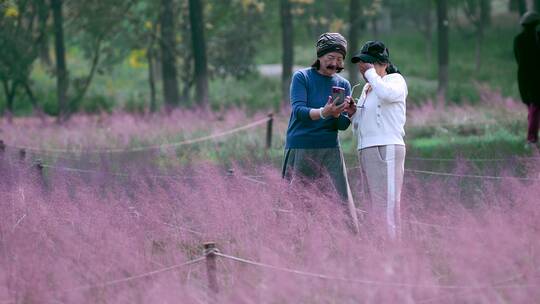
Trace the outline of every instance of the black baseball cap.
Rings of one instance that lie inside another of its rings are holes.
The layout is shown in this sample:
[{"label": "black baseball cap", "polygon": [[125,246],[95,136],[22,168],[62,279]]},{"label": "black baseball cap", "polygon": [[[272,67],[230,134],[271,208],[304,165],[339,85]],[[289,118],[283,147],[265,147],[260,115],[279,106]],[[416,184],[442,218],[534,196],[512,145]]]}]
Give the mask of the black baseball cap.
[{"label": "black baseball cap", "polygon": [[382,62],[389,62],[389,51],[381,41],[369,41],[363,45],[360,51],[355,54],[351,59],[351,63],[357,63],[360,61],[369,63]]}]

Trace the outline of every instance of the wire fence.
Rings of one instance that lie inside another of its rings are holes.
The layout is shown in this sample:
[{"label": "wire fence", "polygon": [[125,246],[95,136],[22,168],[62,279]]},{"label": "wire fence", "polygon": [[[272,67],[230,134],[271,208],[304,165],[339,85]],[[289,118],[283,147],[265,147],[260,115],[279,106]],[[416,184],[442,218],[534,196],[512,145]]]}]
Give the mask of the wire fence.
[{"label": "wire fence", "polygon": [[452,158],[439,158],[417,157],[407,157],[406,160],[413,161],[439,162],[455,162],[459,161],[470,162],[504,162],[516,160],[518,161],[529,160],[540,160],[540,157],[536,156],[511,156],[513,157],[499,158],[464,158],[460,157]]},{"label": "wire fence", "polygon": [[[180,142],[163,144],[154,146],[140,147],[134,150],[114,149],[98,150],[101,152],[107,151],[115,153],[120,152],[141,151],[145,149],[150,149],[159,148],[167,146],[177,146],[191,144],[210,140],[240,132],[267,122],[268,126],[267,131],[271,131],[271,123],[273,119],[272,115],[266,118],[261,119],[243,126],[212,135]],[[107,175],[132,178],[140,177],[142,173],[114,172],[101,170],[85,169],[74,167],[49,165],[37,159],[37,162],[24,168],[29,169],[34,166],[40,169],[47,168],[53,170],[77,173]],[[423,170],[405,169],[405,172],[413,174],[437,176],[457,178],[471,178],[489,180],[499,180],[512,179],[524,181],[539,181],[540,178],[505,176],[496,176],[463,174]],[[540,157],[532,156],[534,157],[493,158],[460,158],[456,159],[446,158],[431,158],[409,157],[410,160],[423,161],[443,161],[445,162],[463,160],[461,161],[479,161],[483,162],[494,161],[503,161],[515,159],[521,160],[525,159],[530,160],[535,160],[540,159]],[[183,180],[194,180],[199,178],[192,176],[171,175],[163,174],[149,174],[142,172],[147,177],[158,179]],[[260,180],[261,176],[245,175],[236,175],[238,177],[255,184],[264,186],[269,185],[264,181]],[[403,220],[415,225],[445,229],[453,229],[455,228],[429,223],[423,223],[413,220]],[[19,162],[24,159],[25,153],[21,152],[27,147],[7,146],[0,140],[0,152],[7,148],[19,150]],[[63,149],[43,150],[31,148],[29,149],[40,153],[71,152],[73,153],[77,151]],[[201,235],[202,233],[191,229],[172,225],[167,225],[173,228],[184,230]],[[294,210],[289,210],[278,208],[274,208],[274,212],[294,214]],[[70,158],[63,156],[58,157],[75,161],[81,160],[78,158]],[[360,166],[348,168],[349,172],[360,169]],[[226,175],[234,175],[234,173],[231,169]],[[272,136],[267,134],[267,140]]]},{"label": "wire fence", "polygon": [[[426,175],[442,176],[460,178],[472,178],[488,180],[501,180],[510,179],[526,181],[540,181],[540,178],[525,177],[509,176],[496,176],[482,175],[464,174],[444,172],[431,171],[427,170],[405,169],[403,170],[407,173]],[[361,166],[357,166],[348,168],[348,172],[361,169]]]},{"label": "wire fence", "polygon": [[[168,148],[194,144],[206,141],[214,140],[221,137],[227,136],[256,127],[267,122],[267,132],[266,136],[267,148],[271,147],[272,135],[273,114],[269,114],[266,118],[260,119],[242,126],[214,134],[197,138],[182,141],[149,146],[144,146],[126,149],[124,148],[111,148],[95,150],[46,149],[24,146],[16,146],[7,145],[0,139],[0,152],[4,152],[7,148],[14,149],[19,151],[20,158],[24,158],[27,150],[47,156],[66,160],[79,161],[80,158],[69,157],[65,156],[58,156],[59,153],[77,153],[84,154],[107,153],[127,153],[154,150],[159,150]],[[460,174],[447,172],[440,172],[425,170],[405,169],[407,173],[440,176],[493,180],[514,179],[528,181],[536,181],[540,180],[539,178],[505,176],[495,176],[464,174]],[[522,156],[517,156],[506,158],[435,158],[413,157],[407,157],[407,160],[413,161],[434,162],[455,162],[459,161],[474,162],[499,162],[515,160],[540,160],[539,156],[524,157]],[[47,164],[42,164],[42,167],[59,170],[83,173],[97,173],[128,177],[130,175],[126,173],[102,172],[96,170],[54,166]],[[157,178],[188,179],[188,177],[183,177],[172,175],[151,175],[150,177]],[[259,180],[246,176],[245,179],[255,183],[264,185],[265,183]],[[348,169],[349,171],[361,168],[357,166]],[[90,161],[90,163],[96,164],[98,163]]]},{"label": "wire fence", "polygon": [[[413,174],[441,176],[460,178],[471,178],[489,180],[502,180],[511,179],[525,181],[540,181],[540,178],[511,176],[496,176],[484,175],[464,174],[445,172],[441,172],[425,170],[410,169],[406,168],[405,172]],[[35,166],[40,166],[43,168],[47,168],[60,171],[93,174],[100,174],[125,177],[136,177],[132,174],[123,172],[115,172],[99,170],[76,168],[77,167],[60,166],[56,166],[43,163],[41,159],[38,159],[34,164],[29,166],[28,168]],[[196,179],[196,177],[190,177],[177,175],[155,174],[146,174],[143,176],[159,179],[170,179],[185,180]],[[260,180],[258,180],[253,176],[246,175],[241,177],[251,182],[262,185],[266,185],[266,183]],[[348,172],[361,169],[361,165],[347,168]],[[10,165],[14,165],[14,161],[12,159]]]},{"label": "wire fence", "polygon": [[[148,278],[167,272],[189,266],[197,264],[206,260],[206,256],[202,256],[197,258],[178,264],[142,273],[135,275],[128,276],[99,283],[95,284],[89,284],[63,289],[55,292],[56,298],[61,295],[93,289],[101,288],[105,288],[137,280],[144,278]],[[4,304],[13,303],[19,303],[15,300],[7,300],[0,300],[0,303]]]},{"label": "wire fence", "polygon": [[[242,126],[202,137],[176,142],[162,143],[162,144],[128,148],[117,148],[95,149],[76,150],[72,149],[37,148],[37,147],[14,145],[9,145],[11,148],[21,150],[45,153],[69,153],[92,154],[123,153],[128,153],[152,150],[160,150],[168,148],[173,148],[213,140],[230,135],[253,128],[266,123],[269,125],[267,129],[271,130],[271,125],[273,122],[273,115],[269,114],[267,118],[260,119]],[[2,140],[0,143],[0,149],[4,148],[7,146]]]},{"label": "wire fence", "polygon": [[[464,284],[460,285],[452,284],[429,284],[402,282],[397,282],[337,276],[285,267],[275,265],[222,253],[219,250],[213,242],[203,243],[203,253],[200,257],[178,264],[173,265],[134,275],[132,275],[95,284],[89,284],[68,288],[55,292],[56,296],[92,289],[106,288],[128,282],[151,277],[167,272],[200,263],[206,260],[207,286],[206,290],[210,299],[217,300],[220,292],[219,281],[217,278],[219,272],[217,267],[216,258],[218,257],[245,265],[261,269],[290,274],[294,276],[307,277],[332,282],[384,287],[400,287],[472,292],[484,289],[515,289],[538,288],[538,284],[520,284],[514,283],[525,275],[517,275],[490,283],[474,284]],[[420,300],[420,303],[426,303],[434,301],[441,298],[441,296]],[[1,300],[0,303],[16,303],[16,300]],[[403,289],[404,293],[408,290]]]},{"label": "wire fence", "polygon": [[480,175],[462,174],[442,172],[429,171],[423,170],[405,169],[405,172],[416,174],[432,175],[441,176],[451,177],[464,178],[471,178],[489,180],[501,180],[510,179],[526,181],[540,181],[540,178],[521,177],[509,176],[492,176]]},{"label": "wire fence", "polygon": [[[516,288],[533,287],[537,285],[509,284],[496,283],[462,285],[436,284],[421,284],[372,280],[334,276],[325,274],[310,272],[278,266],[225,254],[218,252],[213,253],[220,257],[251,266],[277,271],[291,274],[301,276],[314,278],[331,281],[335,281],[367,285],[394,287],[429,288],[453,290],[477,290],[491,288]],[[504,283],[510,280],[506,279],[500,282]]]},{"label": "wire fence", "polygon": [[205,260],[205,257],[200,257],[195,259],[182,263],[143,273],[135,275],[112,280],[97,284],[83,285],[63,290],[59,293],[66,293],[85,290],[97,288],[105,288],[110,286],[119,284],[147,277],[154,276],[159,274],[177,269],[183,267],[196,264]]}]

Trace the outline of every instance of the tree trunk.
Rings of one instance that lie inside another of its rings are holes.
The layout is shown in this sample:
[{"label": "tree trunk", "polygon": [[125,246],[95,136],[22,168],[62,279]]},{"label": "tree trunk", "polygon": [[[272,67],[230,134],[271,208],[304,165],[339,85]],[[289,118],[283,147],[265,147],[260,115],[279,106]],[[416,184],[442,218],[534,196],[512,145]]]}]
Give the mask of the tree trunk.
[{"label": "tree trunk", "polygon": [[[360,0],[350,0],[349,5],[349,31],[348,48],[350,53],[349,57],[353,56],[354,53],[358,51],[359,47],[359,35],[361,28],[362,13]],[[349,74],[349,80],[352,86],[359,82],[359,72],[355,64],[351,64],[350,60],[346,60],[348,68]]]},{"label": "tree trunk", "polygon": [[67,118],[68,114],[67,94],[68,84],[68,74],[66,64],[66,59],[63,26],[63,15],[62,11],[63,7],[63,0],[51,0],[51,7],[53,14],[54,31],[55,41],[56,70],[57,84],[57,95],[59,112],[57,121],[62,122]]},{"label": "tree trunk", "polygon": [[372,34],[374,38],[374,39],[378,39],[379,33],[377,15],[371,19],[372,30]]},{"label": "tree trunk", "polygon": [[428,7],[427,7],[425,12],[423,18],[425,29],[424,28],[425,45],[425,49],[427,62],[432,62],[432,55],[433,35],[432,8],[431,1],[428,1]]},{"label": "tree trunk", "polygon": [[518,7],[518,11],[521,17],[527,10],[527,5],[526,0],[517,0]]},{"label": "tree trunk", "polygon": [[293,68],[294,60],[293,37],[293,23],[291,9],[291,4],[290,0],[280,0],[280,17],[282,36],[282,99],[282,104],[288,104],[290,101],[289,93]]},{"label": "tree trunk", "polygon": [[194,77],[196,88],[195,102],[202,106],[208,106],[208,68],[206,52],[206,44],[204,32],[204,26],[203,5],[202,0],[189,0],[189,7],[191,30],[194,64]]},{"label": "tree trunk", "polygon": [[161,57],[164,101],[166,110],[169,114],[179,103],[179,91],[177,79],[175,48],[175,33],[173,7],[173,0],[161,0],[161,36],[160,43],[162,56]]},{"label": "tree trunk", "polygon": [[478,72],[481,67],[482,63],[482,46],[484,35],[484,24],[480,22],[477,26],[477,30],[476,49],[476,72],[477,70]]},{"label": "tree trunk", "polygon": [[433,20],[432,16],[433,10],[432,1],[431,0],[427,1],[422,1],[423,6],[418,12],[418,14],[413,15],[412,20],[416,26],[419,32],[421,33],[425,43],[424,47],[425,57],[426,62],[431,63],[432,59],[433,32]]},{"label": "tree trunk", "polygon": [[13,119],[13,107],[14,99],[16,92],[18,84],[17,82],[10,82],[6,80],[1,81],[3,84],[6,97],[6,111],[5,115],[9,123],[12,123]]},{"label": "tree trunk", "polygon": [[42,107],[39,105],[37,100],[30,86],[28,78],[24,84],[24,88],[30,100],[33,107],[34,114],[38,116],[43,123],[45,120],[45,114]]},{"label": "tree trunk", "polygon": [[476,25],[477,30],[476,53],[476,68],[477,72],[481,67],[482,63],[482,47],[484,38],[485,28],[489,26],[491,22],[491,4],[490,0],[480,0],[480,16],[479,21]]},{"label": "tree trunk", "polygon": [[448,22],[448,15],[447,0],[437,0],[437,12],[438,34],[438,84],[437,97],[439,102],[444,104],[446,101],[446,97],[448,86],[448,76],[449,54],[449,45]]},{"label": "tree trunk", "polygon": [[149,109],[151,113],[152,113],[156,112],[157,108],[156,97],[155,82],[154,69],[154,63],[153,46],[152,46],[148,48],[147,56],[148,66],[148,75],[150,90],[150,105]]},{"label": "tree trunk", "polygon": [[80,104],[80,103],[86,94],[89,88],[99,64],[101,51],[101,45],[103,40],[103,36],[97,37],[97,39],[92,61],[91,68],[89,73],[82,83],[82,87],[78,87],[75,93],[75,97],[69,102],[73,107],[72,109],[74,113],[77,109],[75,107]]},{"label": "tree trunk", "polygon": [[[194,74],[190,71],[193,71],[194,61],[193,57],[191,53],[193,48],[191,47],[190,51],[186,51],[181,54],[182,62],[182,70],[186,72],[180,74],[180,80],[183,85],[181,92],[181,100],[191,105],[191,91],[193,86],[194,80]],[[182,13],[182,18],[181,31],[184,33],[191,33],[191,28],[189,14],[189,9],[185,9]]]},{"label": "tree trunk", "polygon": [[492,5],[491,0],[480,0],[480,19],[482,23],[483,21],[484,27],[488,27],[491,25],[491,21]]},{"label": "tree trunk", "polygon": [[44,0],[42,0],[37,2],[38,8],[39,30],[39,36],[37,40],[37,44],[39,45],[39,56],[42,63],[48,67],[52,66],[52,61],[50,56],[49,47],[49,39],[48,28],[47,24],[50,10],[48,6]]},{"label": "tree trunk", "polygon": [[[527,10],[527,0],[509,0],[508,5],[509,11],[512,12],[518,12],[520,16],[524,14]],[[538,0],[534,0],[536,1]]]}]

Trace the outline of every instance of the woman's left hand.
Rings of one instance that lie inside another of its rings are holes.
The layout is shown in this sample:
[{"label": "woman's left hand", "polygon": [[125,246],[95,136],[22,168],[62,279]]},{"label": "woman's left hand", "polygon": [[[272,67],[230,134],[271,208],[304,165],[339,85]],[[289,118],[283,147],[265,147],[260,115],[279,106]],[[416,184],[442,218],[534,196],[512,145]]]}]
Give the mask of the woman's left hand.
[{"label": "woman's left hand", "polygon": [[[359,70],[362,75],[363,76],[364,76],[366,71],[372,68],[374,68],[374,65],[370,63],[364,62],[363,63],[362,61],[358,63],[359,67]],[[364,78],[365,80],[365,77]]]},{"label": "woman's left hand", "polygon": [[355,101],[350,97],[352,96],[347,96],[345,99],[345,103],[347,104],[345,108],[345,112],[347,113],[349,117],[351,117],[355,114],[357,109]]}]

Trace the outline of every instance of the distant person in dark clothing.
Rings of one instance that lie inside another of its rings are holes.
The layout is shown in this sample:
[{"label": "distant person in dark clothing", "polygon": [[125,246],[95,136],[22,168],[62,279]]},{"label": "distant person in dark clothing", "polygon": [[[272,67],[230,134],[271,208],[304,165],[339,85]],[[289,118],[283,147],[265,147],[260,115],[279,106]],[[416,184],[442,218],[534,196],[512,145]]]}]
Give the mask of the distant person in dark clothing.
[{"label": "distant person in dark clothing", "polygon": [[538,135],[540,120],[540,36],[536,28],[540,21],[540,15],[535,12],[527,12],[521,18],[520,23],[524,30],[516,36],[514,40],[514,52],[518,67],[518,81],[519,89],[522,100],[528,107],[528,133],[527,137],[528,145],[538,143]]}]

